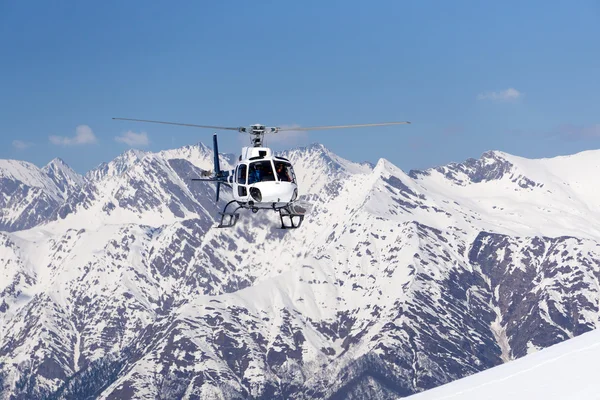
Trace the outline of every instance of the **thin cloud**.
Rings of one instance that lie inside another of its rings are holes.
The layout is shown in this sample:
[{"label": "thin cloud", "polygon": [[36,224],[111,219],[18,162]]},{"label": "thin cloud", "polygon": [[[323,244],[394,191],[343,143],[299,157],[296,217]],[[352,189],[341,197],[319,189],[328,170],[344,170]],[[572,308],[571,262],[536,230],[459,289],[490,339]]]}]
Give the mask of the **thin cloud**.
[{"label": "thin cloud", "polygon": [[512,88],[507,88],[509,89],[498,91],[488,92],[482,93],[477,96],[477,99],[481,101],[490,100],[488,101],[503,102],[512,102],[517,100],[523,97],[523,93],[522,93],[516,89]]},{"label": "thin cloud", "polygon": [[19,150],[23,150],[29,148],[33,146],[33,143],[19,140],[13,140],[12,143],[13,147]]},{"label": "thin cloud", "polygon": [[445,136],[453,136],[461,134],[465,132],[465,125],[456,124],[454,125],[449,125],[443,128],[442,131],[442,135]]},{"label": "thin cloud", "polygon": [[596,124],[587,126],[581,126],[569,124],[559,126],[553,133],[553,136],[557,136],[562,139],[565,140],[573,141],[589,139],[600,138],[600,124]]},{"label": "thin cloud", "polygon": [[115,141],[126,144],[131,147],[145,147],[149,145],[149,140],[146,132],[136,133],[132,131],[128,131],[120,136],[115,137]]},{"label": "thin cloud", "polygon": [[92,130],[88,125],[80,125],[76,127],[76,133],[74,137],[59,136],[53,135],[48,138],[52,144],[64,146],[73,146],[80,145],[93,144],[97,143],[97,139]]},{"label": "thin cloud", "polygon": [[274,145],[291,146],[302,144],[308,140],[308,132],[306,131],[295,130],[292,128],[298,128],[301,126],[293,124],[295,125],[283,125],[279,127],[282,128],[287,129],[273,134],[266,134],[265,138],[267,142]]},{"label": "thin cloud", "polygon": [[407,140],[407,144],[409,148],[416,151],[425,149],[430,148],[432,147],[432,143],[428,140],[421,137],[413,137]]}]

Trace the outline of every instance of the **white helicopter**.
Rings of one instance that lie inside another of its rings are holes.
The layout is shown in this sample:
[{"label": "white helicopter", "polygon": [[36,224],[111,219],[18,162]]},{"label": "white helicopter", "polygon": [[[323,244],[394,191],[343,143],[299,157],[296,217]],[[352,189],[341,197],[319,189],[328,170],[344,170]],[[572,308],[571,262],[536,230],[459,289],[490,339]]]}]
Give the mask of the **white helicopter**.
[{"label": "white helicopter", "polygon": [[[214,170],[209,178],[194,178],[193,181],[217,182],[216,199],[218,203],[221,184],[232,188],[233,200],[227,203],[220,215],[219,228],[227,228],[235,226],[239,218],[238,210],[243,208],[248,209],[255,213],[261,210],[273,210],[280,213],[281,229],[294,229],[299,228],[303,221],[305,215],[311,207],[310,203],[298,200],[298,186],[293,167],[288,159],[274,155],[271,149],[263,146],[264,134],[276,134],[283,131],[304,131],[383,126],[406,124],[411,124],[407,121],[365,124],[288,128],[270,127],[260,124],[255,124],[248,127],[225,127],[125,118],[112,118],[118,120],[174,125],[219,130],[231,130],[250,134],[251,140],[251,146],[242,148],[241,154],[233,171],[222,171],[219,164],[217,135],[213,134]],[[227,211],[230,206],[237,207],[232,211]]]}]

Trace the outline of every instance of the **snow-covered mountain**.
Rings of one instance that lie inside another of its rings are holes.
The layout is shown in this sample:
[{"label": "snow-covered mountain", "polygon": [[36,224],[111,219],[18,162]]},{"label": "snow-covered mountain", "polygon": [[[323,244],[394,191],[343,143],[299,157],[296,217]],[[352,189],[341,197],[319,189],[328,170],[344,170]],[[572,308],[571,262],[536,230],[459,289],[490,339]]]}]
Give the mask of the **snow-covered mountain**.
[{"label": "snow-covered mountain", "polygon": [[[46,175],[53,201],[31,229],[0,233],[0,384],[4,398],[265,398],[296,399],[397,398],[428,389],[534,352],[597,327],[600,297],[600,233],[597,229],[599,191],[592,184],[600,163],[597,151],[544,160],[529,160],[499,152],[487,152],[479,159],[407,174],[382,158],[375,166],[347,161],[318,144],[284,153],[294,163],[302,196],[315,205],[299,231],[278,230],[276,213],[244,213],[236,228],[215,229],[214,186],[189,182],[212,167],[212,152],[202,144],[156,153],[129,152],[87,174],[78,189],[66,194]],[[221,156],[224,169],[235,162],[234,156]]]},{"label": "snow-covered mountain", "polygon": [[55,159],[42,169],[28,162],[12,160],[0,160],[0,230],[13,231],[27,229],[46,221],[55,209],[64,201],[67,196],[76,191],[82,183],[82,178],[59,159]]},{"label": "snow-covered mountain", "polygon": [[72,169],[60,158],[56,158],[41,169],[53,181],[60,191],[64,199],[80,189],[84,182],[84,178]]},{"label": "snow-covered mountain", "polygon": [[135,163],[144,158],[147,153],[143,151],[135,149],[131,149],[117,157],[109,163],[102,163],[95,168],[87,172],[85,176],[86,180],[94,182],[101,180],[106,177],[112,177],[120,175]]}]

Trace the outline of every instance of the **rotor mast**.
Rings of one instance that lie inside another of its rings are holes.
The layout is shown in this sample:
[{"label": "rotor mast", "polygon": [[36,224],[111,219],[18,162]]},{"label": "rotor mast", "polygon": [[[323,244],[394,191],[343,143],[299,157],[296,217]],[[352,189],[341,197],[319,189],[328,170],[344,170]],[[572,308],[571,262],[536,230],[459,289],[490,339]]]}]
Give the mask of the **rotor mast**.
[{"label": "rotor mast", "polygon": [[254,124],[248,128],[242,127],[239,128],[239,132],[248,133],[250,137],[252,147],[263,147],[264,137],[265,133],[274,133],[278,132],[279,128],[273,127],[266,127],[260,124]]}]

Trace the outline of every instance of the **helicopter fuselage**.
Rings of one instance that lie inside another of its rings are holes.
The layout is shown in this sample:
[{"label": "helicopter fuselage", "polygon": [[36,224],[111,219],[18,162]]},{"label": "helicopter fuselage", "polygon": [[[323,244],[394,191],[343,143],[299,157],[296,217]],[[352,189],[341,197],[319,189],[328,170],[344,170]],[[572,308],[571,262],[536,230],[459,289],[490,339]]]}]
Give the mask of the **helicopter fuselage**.
[{"label": "helicopter fuselage", "polygon": [[261,208],[277,208],[293,202],[298,198],[298,186],[292,165],[288,159],[274,155],[269,147],[244,147],[234,170],[229,171],[226,182],[232,187],[233,199],[239,203],[252,207]]}]

